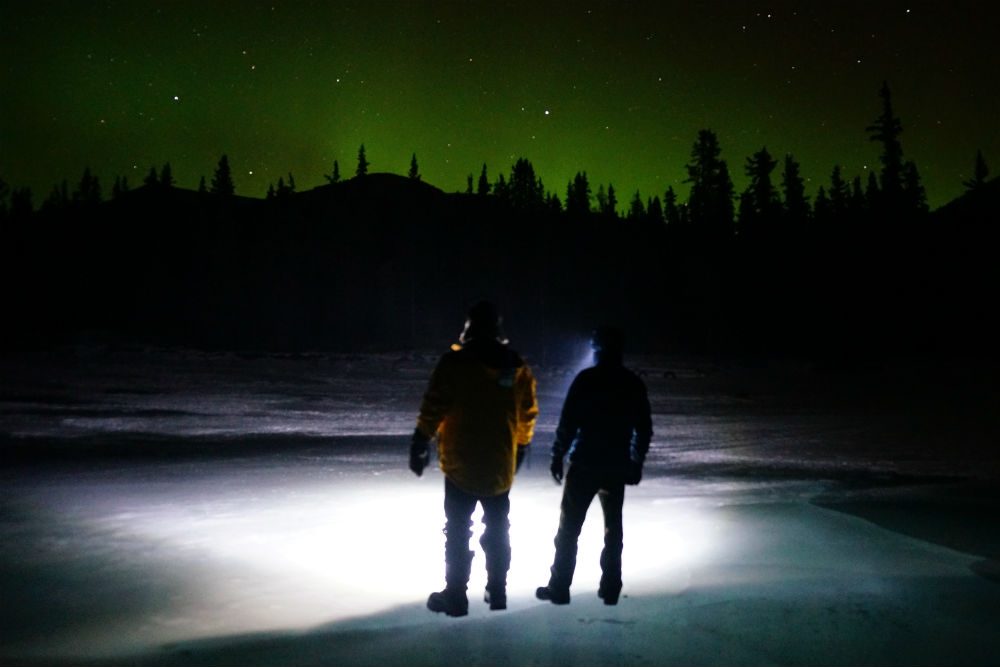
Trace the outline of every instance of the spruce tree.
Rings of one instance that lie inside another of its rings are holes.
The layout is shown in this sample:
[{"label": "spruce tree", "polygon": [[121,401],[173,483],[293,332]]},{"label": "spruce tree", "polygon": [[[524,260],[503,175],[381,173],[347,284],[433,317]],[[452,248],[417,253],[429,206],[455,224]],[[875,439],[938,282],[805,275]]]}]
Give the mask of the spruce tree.
[{"label": "spruce tree", "polygon": [[159,178],[156,171],[155,167],[151,166],[149,171],[143,182],[145,186],[150,186],[154,187],[158,186],[159,182]]},{"label": "spruce tree", "polygon": [[669,227],[676,227],[680,221],[680,212],[678,207],[677,196],[671,185],[667,187],[664,197],[664,218],[665,224]]},{"label": "spruce tree", "polygon": [[748,158],[745,167],[745,174],[750,178],[746,191],[740,196],[740,214],[739,219],[740,233],[750,236],[773,231],[777,226],[780,208],[777,192],[771,180],[771,174],[778,162],[772,158],[766,148],[766,146]]},{"label": "spruce tree", "polygon": [[327,181],[331,183],[338,183],[341,179],[338,161],[334,160],[333,166],[332,173],[328,175],[324,175]]},{"label": "spruce tree", "polygon": [[981,150],[977,150],[975,161],[973,176],[972,178],[963,182],[964,187],[971,192],[979,191],[984,187],[988,179],[989,173],[989,169],[983,155]]},{"label": "spruce tree", "polygon": [[809,205],[805,190],[804,180],[801,175],[799,164],[791,154],[786,154],[782,178],[782,190],[784,197],[784,214],[788,225],[796,225],[800,227],[805,223],[809,215]]},{"label": "spruce tree", "polygon": [[586,214],[591,211],[591,199],[592,195],[588,180],[585,172],[577,172],[572,181],[570,181],[567,187],[566,210],[568,214],[576,216]]},{"label": "spruce tree", "polygon": [[902,128],[901,120],[896,117],[893,110],[890,90],[887,82],[883,82],[879,95],[882,101],[882,112],[866,130],[870,134],[869,139],[883,144],[880,159],[882,166],[879,193],[889,211],[897,210],[901,202],[903,179],[903,151],[900,139]]},{"label": "spruce tree", "polygon": [[367,175],[370,163],[367,159],[364,144],[361,145],[358,152],[358,156],[356,172],[356,177],[363,177]]},{"label": "spruce tree", "polygon": [[227,155],[223,154],[218,163],[211,185],[211,192],[219,195],[230,196],[234,194],[235,190],[230,167]]},{"label": "spruce tree", "polygon": [[487,175],[487,167],[484,162],[477,184],[477,194],[483,196],[490,194],[491,187]]},{"label": "spruce tree", "polygon": [[832,216],[839,220],[845,217],[847,211],[850,192],[847,184],[844,180],[842,174],[841,166],[839,164],[834,166],[831,176],[831,181],[829,194]]},{"label": "spruce tree", "polygon": [[159,183],[162,187],[169,188],[175,184],[170,164],[168,162],[163,165],[160,174]]},{"label": "spruce tree", "polygon": [[691,152],[691,160],[686,166],[688,177],[684,182],[692,184],[687,206],[688,221],[702,238],[724,238],[732,235],[734,209],[733,204],[734,190],[727,164],[721,157],[721,148],[714,132],[706,129],[700,131]]},{"label": "spruce tree", "polygon": [[414,152],[411,158],[410,165],[408,173],[408,178],[412,180],[421,180],[418,167],[417,158]]}]

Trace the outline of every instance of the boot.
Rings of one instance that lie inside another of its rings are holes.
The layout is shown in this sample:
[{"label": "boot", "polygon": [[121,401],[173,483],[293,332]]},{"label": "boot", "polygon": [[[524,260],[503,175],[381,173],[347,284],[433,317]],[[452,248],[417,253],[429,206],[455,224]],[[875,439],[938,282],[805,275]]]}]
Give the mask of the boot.
[{"label": "boot", "polygon": [[490,610],[505,610],[507,607],[507,598],[505,589],[493,590],[486,588],[484,595],[484,600],[489,606]]},{"label": "boot", "polygon": [[431,593],[427,601],[427,608],[434,612],[440,613],[442,612],[449,616],[456,617],[464,616],[468,614],[468,601],[465,589],[460,589],[447,587],[441,591]]},{"label": "boot", "polygon": [[545,601],[549,601],[557,605],[562,605],[569,604],[570,600],[570,594],[568,589],[557,588],[550,585],[548,586],[538,587],[536,590],[536,598]]},{"label": "boot", "polygon": [[598,597],[602,599],[605,605],[616,605],[618,601],[622,585],[621,581],[606,581],[602,578],[598,592]]}]

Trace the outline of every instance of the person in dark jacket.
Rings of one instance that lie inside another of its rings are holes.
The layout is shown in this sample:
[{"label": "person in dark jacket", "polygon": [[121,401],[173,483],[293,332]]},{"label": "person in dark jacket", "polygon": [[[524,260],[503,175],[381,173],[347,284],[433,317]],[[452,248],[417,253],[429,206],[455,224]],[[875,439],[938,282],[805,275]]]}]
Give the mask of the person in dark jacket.
[{"label": "person in dark jacket", "polygon": [[622,585],[621,559],[623,547],[622,513],[625,485],[637,485],[641,479],[643,464],[653,435],[647,388],[637,375],[623,366],[624,336],[620,330],[606,327],[595,330],[591,342],[594,352],[595,365],[580,372],[572,383],[564,404],[552,449],[551,474],[557,483],[563,482],[563,460],[568,451],[570,465],[565,477],[559,526],[555,540],[555,554],[548,585],[537,588],[536,597],[557,604],[568,604],[576,562],[578,538],[589,506],[596,494],[599,498],[603,513],[605,532],[604,548],[600,560],[602,572],[598,594],[608,606],[617,604]]},{"label": "person in dark jacket", "polygon": [[531,441],[538,412],[535,380],[528,365],[508,345],[500,330],[500,318],[494,305],[481,301],[470,310],[458,345],[442,356],[433,372],[423,400],[411,444],[409,468],[420,477],[428,461],[430,439],[436,435],[439,464],[445,478],[445,589],[428,596],[427,608],[455,617],[468,614],[467,584],[470,577],[473,552],[469,550],[471,516],[478,503],[483,507],[484,532],[480,541],[486,557],[487,583],[484,598],[492,611],[506,609],[506,581],[511,555],[509,535],[509,493],[516,473]]}]

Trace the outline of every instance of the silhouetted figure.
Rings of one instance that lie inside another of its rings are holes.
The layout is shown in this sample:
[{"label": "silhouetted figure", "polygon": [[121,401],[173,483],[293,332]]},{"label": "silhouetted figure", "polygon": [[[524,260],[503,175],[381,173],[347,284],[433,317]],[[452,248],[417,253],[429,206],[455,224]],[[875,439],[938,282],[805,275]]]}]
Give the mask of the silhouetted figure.
[{"label": "silhouetted figure", "polygon": [[467,586],[474,552],[469,550],[473,512],[478,502],[483,508],[484,532],[480,541],[486,557],[487,584],[484,598],[492,610],[506,609],[506,581],[511,555],[509,535],[509,493],[515,475],[531,441],[538,411],[533,373],[517,353],[509,348],[500,328],[501,320],[494,305],[482,301],[470,309],[459,343],[439,360],[422,401],[416,429],[412,437],[409,467],[419,477],[428,463],[430,439],[436,435],[439,464],[445,478],[446,588],[429,596],[426,607],[453,617],[468,614]]},{"label": "silhouetted figure", "polygon": [[565,478],[559,526],[555,540],[555,554],[548,585],[537,588],[536,597],[557,604],[568,604],[576,564],[577,542],[591,501],[597,494],[602,507],[605,529],[605,541],[600,561],[602,573],[598,594],[608,606],[617,603],[622,586],[621,561],[623,545],[622,514],[625,484],[634,485],[641,481],[642,468],[652,436],[650,408],[645,384],[637,375],[623,366],[624,335],[616,328],[599,328],[592,337],[595,365],[579,373],[572,383],[563,408],[552,449],[551,473],[557,484],[563,481],[563,457],[569,452],[570,466]]}]

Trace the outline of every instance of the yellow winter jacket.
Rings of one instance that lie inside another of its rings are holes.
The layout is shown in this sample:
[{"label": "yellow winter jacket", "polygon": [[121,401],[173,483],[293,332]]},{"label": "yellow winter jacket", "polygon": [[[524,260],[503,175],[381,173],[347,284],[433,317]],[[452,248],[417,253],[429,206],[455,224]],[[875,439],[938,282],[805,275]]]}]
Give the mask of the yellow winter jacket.
[{"label": "yellow winter jacket", "polygon": [[436,434],[440,468],[451,481],[466,492],[482,496],[496,495],[511,489],[515,470],[517,446],[531,443],[538,411],[535,380],[530,369],[516,353],[498,342],[476,340],[462,348],[456,345],[439,360],[422,401],[417,427],[429,439]]}]

